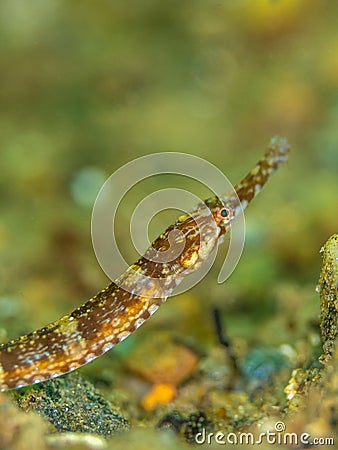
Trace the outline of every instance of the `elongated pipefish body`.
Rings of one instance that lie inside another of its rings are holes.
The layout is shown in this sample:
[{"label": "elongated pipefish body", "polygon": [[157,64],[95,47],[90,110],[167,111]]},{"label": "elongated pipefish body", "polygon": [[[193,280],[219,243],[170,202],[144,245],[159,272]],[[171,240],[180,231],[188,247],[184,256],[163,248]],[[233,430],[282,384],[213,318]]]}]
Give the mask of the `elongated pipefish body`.
[{"label": "elongated pipefish body", "polygon": [[[159,307],[173,291],[186,275],[197,270],[209,256],[224,234],[229,231],[231,223],[254,198],[276,170],[286,161],[289,149],[288,142],[284,138],[273,137],[264,156],[242,181],[235,186],[235,191],[220,197],[213,197],[200,204],[190,213],[181,217],[156,239],[142,257],[125,271],[118,279],[71,313],[40,329],[0,345],[0,391],[26,386],[54,378],[74,370],[102,355],[127,337],[143,324]],[[172,258],[160,259],[163,252],[173,252],[180,244],[180,252]]]}]

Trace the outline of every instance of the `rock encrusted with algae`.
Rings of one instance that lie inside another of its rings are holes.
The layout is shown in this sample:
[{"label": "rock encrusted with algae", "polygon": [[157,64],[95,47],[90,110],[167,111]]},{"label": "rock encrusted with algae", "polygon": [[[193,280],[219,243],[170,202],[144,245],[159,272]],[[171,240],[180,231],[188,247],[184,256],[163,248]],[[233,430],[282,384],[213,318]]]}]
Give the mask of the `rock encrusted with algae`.
[{"label": "rock encrusted with algae", "polygon": [[287,397],[289,410],[297,410],[300,405],[306,403],[309,390],[315,386],[320,387],[324,392],[324,386],[329,378],[327,372],[331,372],[332,368],[326,365],[330,360],[333,364],[337,364],[338,309],[338,301],[337,297],[338,279],[338,234],[333,234],[321,249],[323,260],[318,289],[320,296],[320,327],[324,353],[319,357],[319,361],[326,366],[326,371],[321,368],[314,367],[306,369],[300,368],[294,369],[288,384],[284,390]]},{"label": "rock encrusted with algae", "polygon": [[66,376],[62,377],[25,390],[23,394],[18,394],[18,405],[26,411],[34,411],[49,421],[58,431],[67,432],[72,432],[93,433],[105,436],[109,436],[117,432],[126,431],[129,427],[128,422],[122,415],[109,401],[105,400],[92,384],[77,373],[73,373]]},{"label": "rock encrusted with algae", "polygon": [[337,297],[338,283],[338,233],[329,238],[329,239],[321,250],[323,257],[323,264],[319,282],[320,300],[321,313],[320,318],[320,325],[323,344],[323,349],[324,353],[319,360],[323,363],[326,363],[331,358],[335,348],[335,343],[338,333],[338,301]]}]

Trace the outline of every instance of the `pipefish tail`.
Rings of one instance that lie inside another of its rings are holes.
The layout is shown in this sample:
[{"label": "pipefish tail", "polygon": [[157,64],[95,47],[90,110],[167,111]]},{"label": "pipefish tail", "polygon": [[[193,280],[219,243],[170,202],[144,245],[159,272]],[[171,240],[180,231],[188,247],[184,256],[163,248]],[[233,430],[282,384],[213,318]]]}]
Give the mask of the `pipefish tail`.
[{"label": "pipefish tail", "polygon": [[[145,322],[169,296],[186,275],[195,271],[200,267],[230,228],[231,224],[255,197],[277,169],[288,159],[289,146],[285,138],[273,137],[263,157],[241,182],[235,186],[235,191],[219,197],[213,197],[200,204],[190,213],[182,216],[156,239],[141,258],[127,269],[118,279],[72,312],[42,328],[0,345],[0,392],[42,382],[68,373],[97,358],[125,339]],[[180,253],[168,262],[154,257],[182,242],[182,233],[185,239],[183,247]]]}]

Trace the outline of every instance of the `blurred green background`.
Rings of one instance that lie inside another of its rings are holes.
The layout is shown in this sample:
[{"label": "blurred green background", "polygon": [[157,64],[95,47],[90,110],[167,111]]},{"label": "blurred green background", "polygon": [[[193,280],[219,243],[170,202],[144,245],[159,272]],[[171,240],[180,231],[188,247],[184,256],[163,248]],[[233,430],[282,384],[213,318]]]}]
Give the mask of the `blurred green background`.
[{"label": "blurred green background", "polygon": [[[338,108],[338,66],[337,3],[329,0],[153,1],[92,1],[32,0],[1,0],[0,5],[1,70],[0,97],[0,268],[0,337],[3,341],[56,319],[90,297],[109,282],[96,262],[90,235],[91,207],[101,184],[115,170],[133,158],[159,151],[179,151],[202,157],[213,163],[235,183],[256,163],[273,134],[287,137],[293,149],[289,161],[271,181],[246,213],[247,237],[244,254],[234,274],[225,284],[217,285],[217,266],[195,289],[167,303],[136,337],[157,326],[171,328],[196,340],[215,339],[209,310],[213,304],[221,307],[225,317],[232,317],[228,333],[256,342],[282,343],[318,319],[319,303],[315,290],[321,265],[319,250],[327,238],[337,230]],[[121,240],[128,240],[128,215],[117,230]],[[162,187],[161,181],[154,180],[152,188]]]}]

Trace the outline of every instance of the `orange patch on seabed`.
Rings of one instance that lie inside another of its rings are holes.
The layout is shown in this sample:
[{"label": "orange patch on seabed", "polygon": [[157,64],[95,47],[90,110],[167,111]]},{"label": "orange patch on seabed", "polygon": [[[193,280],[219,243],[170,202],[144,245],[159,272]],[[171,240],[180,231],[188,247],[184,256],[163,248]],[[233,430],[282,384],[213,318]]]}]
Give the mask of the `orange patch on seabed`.
[{"label": "orange patch on seabed", "polygon": [[155,384],[147,394],[142,398],[141,403],[142,407],[147,411],[153,411],[157,406],[166,404],[172,401],[176,393],[176,387],[173,385],[165,383]]},{"label": "orange patch on seabed", "polygon": [[150,411],[156,409],[158,406],[170,403],[173,399],[181,382],[191,376],[197,366],[198,360],[198,356],[190,349],[181,344],[172,341],[170,334],[156,331],[153,335],[149,335],[138,348],[135,348],[131,353],[126,364],[129,370],[152,384],[150,390],[141,398],[141,405],[145,410]]}]

